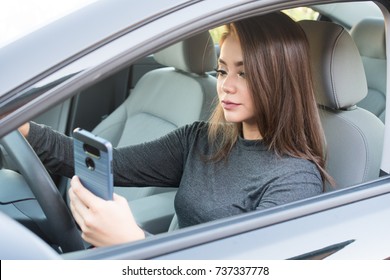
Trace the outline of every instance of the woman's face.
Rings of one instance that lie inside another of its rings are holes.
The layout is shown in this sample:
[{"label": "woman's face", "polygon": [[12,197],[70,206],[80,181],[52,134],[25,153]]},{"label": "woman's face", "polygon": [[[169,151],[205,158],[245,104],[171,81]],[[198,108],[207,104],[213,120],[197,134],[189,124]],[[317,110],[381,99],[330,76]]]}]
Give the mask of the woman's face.
[{"label": "woman's face", "polygon": [[225,118],[227,122],[239,123],[239,122],[243,123],[243,127],[256,125],[254,117],[255,113],[252,96],[247,84],[241,47],[239,41],[232,36],[228,36],[224,41],[221,47],[220,57],[218,61],[218,71],[217,90],[220,103],[223,109]]}]

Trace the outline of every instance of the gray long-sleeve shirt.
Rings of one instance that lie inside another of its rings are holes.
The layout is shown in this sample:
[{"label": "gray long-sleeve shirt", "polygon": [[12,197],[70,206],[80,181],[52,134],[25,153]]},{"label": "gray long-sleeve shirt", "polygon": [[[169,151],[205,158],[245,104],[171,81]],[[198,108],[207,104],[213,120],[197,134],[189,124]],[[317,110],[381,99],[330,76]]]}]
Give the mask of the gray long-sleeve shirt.
[{"label": "gray long-sleeve shirt", "polygon": [[[114,149],[113,158],[114,181],[116,186],[155,186],[178,187],[175,203],[175,207],[180,228],[259,209],[263,209],[316,195],[322,193],[322,179],[316,166],[311,162],[307,160],[286,156],[281,157],[268,150],[262,141],[246,140],[240,137],[226,161],[212,162],[205,161],[205,157],[209,156],[212,152],[207,137],[207,124],[201,121],[178,129],[156,140],[137,145]],[[49,171],[69,177],[74,174],[73,161],[73,144],[72,139],[56,132],[47,127],[31,123],[28,140]]]}]

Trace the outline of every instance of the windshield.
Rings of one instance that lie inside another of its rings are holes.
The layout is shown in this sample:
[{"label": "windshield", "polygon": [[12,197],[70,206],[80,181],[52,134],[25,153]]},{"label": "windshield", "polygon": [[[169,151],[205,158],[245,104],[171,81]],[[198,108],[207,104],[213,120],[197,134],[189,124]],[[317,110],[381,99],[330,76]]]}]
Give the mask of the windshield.
[{"label": "windshield", "polygon": [[0,1],[0,47],[10,43],[19,38],[68,14],[97,0],[58,0],[54,1],[50,0],[9,0],[9,1]]}]

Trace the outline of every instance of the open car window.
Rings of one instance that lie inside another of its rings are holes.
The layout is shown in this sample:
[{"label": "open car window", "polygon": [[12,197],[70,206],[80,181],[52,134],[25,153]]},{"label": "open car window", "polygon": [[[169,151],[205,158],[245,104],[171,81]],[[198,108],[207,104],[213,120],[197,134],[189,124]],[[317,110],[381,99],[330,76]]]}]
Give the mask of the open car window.
[{"label": "open car window", "polygon": [[[373,118],[379,119],[383,134],[377,134],[379,151],[376,156],[380,163],[375,177],[365,177],[361,180],[314,197],[264,211],[256,211],[173,231],[175,210],[174,203],[176,188],[155,191],[154,185],[147,189],[147,194],[128,201],[139,222],[151,235],[146,240],[105,248],[58,254],[59,259],[199,259],[387,259],[390,255],[387,235],[390,225],[387,221],[390,209],[388,205],[390,186],[388,175],[390,171],[390,132],[386,120],[386,108],[390,102],[386,98],[388,76],[387,71],[388,20],[389,13],[383,5],[380,9],[375,2],[318,4],[314,3],[308,7],[297,7],[289,0],[277,7],[296,21],[308,20],[335,23],[343,27],[354,40],[353,32],[356,26],[365,19],[380,19],[383,23],[383,33],[380,50],[385,52],[379,59],[370,57],[360,51],[368,86],[381,98],[379,102],[357,103],[355,107],[341,110],[346,112],[358,107],[370,112]],[[159,137],[178,127],[197,120],[207,121],[206,110],[201,108],[202,102],[213,105],[213,98],[198,99],[190,97],[192,86],[187,80],[179,80],[189,89],[180,94],[171,90],[170,101],[161,100],[153,85],[162,86],[157,78],[149,78],[157,71],[173,70],[177,65],[165,65],[155,58],[155,54],[173,45],[210,30],[218,55],[220,38],[227,20],[234,20],[274,10],[276,6],[269,6],[265,3],[245,1],[228,1],[230,6],[207,5],[207,1],[169,1],[169,7],[155,1],[161,8],[149,10],[145,7],[139,11],[133,25],[120,27],[111,34],[108,30],[103,39],[73,52],[71,56],[55,62],[44,71],[30,77],[0,96],[0,125],[3,135],[14,130],[25,121],[32,120],[46,124],[67,135],[71,135],[73,128],[79,126],[108,137],[113,133],[104,134],[109,127],[114,127],[127,112],[128,107],[135,111],[144,106],[138,87],[141,82],[157,105],[168,108],[169,121],[161,120],[162,110],[148,111],[134,116],[136,125],[118,125],[118,130],[125,131],[126,138],[114,137],[110,140],[117,146],[142,143],[154,136]],[[35,199],[10,158],[7,151],[2,148],[2,168],[12,170],[11,188],[0,189],[0,210],[39,234],[39,238],[52,245],[40,228],[45,219]],[[360,158],[345,164],[340,160],[335,172],[345,177],[356,175],[351,167],[364,159]],[[66,178],[51,174],[62,198],[68,203],[67,193],[69,182]],[[341,136],[348,128],[333,131],[329,144],[341,144]],[[114,111],[117,122],[107,126],[101,125]],[[214,69],[199,76],[210,78],[214,83],[216,74]],[[173,106],[184,99],[190,106],[175,110]],[[352,154],[358,154],[359,150],[350,142],[348,151]],[[326,108],[321,112],[325,115],[334,112],[336,108]],[[7,171],[0,174],[0,181],[10,178]],[[116,187],[116,193],[126,195],[124,187]],[[117,17],[126,22],[126,17],[119,13]],[[170,86],[179,81],[172,79]],[[206,6],[210,13],[202,12]],[[333,121],[344,112],[334,116]],[[132,106],[127,100],[135,101]],[[321,109],[328,104],[320,104]],[[339,73],[338,78],[346,73]],[[356,7],[356,12],[350,11]]]}]

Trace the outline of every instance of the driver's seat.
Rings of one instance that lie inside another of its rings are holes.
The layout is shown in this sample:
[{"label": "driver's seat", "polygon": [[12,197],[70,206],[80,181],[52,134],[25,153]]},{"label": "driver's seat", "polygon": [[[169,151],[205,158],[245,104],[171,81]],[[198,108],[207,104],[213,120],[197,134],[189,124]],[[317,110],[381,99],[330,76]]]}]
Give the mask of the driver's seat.
[{"label": "driver's seat", "polygon": [[320,115],[326,138],[328,154],[327,163],[327,170],[336,182],[336,189],[357,184],[379,177],[384,134],[384,125],[378,117],[357,105],[367,94],[367,86],[365,73],[359,52],[349,33],[341,26],[330,22],[312,21],[300,21],[300,25],[306,33],[310,47],[310,53],[316,98],[320,108]]}]

